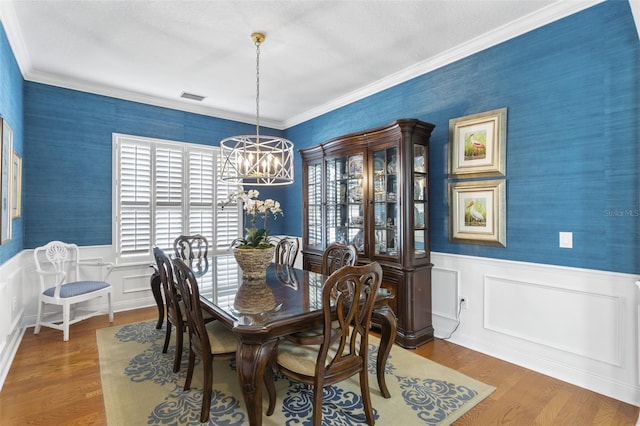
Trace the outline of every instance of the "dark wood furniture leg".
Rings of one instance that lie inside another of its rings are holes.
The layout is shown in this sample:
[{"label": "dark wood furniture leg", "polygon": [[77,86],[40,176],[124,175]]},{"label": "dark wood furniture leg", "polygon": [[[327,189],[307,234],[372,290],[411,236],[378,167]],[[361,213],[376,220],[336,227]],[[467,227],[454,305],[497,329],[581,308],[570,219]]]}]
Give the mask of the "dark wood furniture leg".
[{"label": "dark wood furniture leg", "polygon": [[262,423],[262,386],[266,369],[268,367],[277,339],[273,339],[265,341],[247,342],[241,339],[241,342],[236,353],[236,366],[241,388],[249,419],[250,426],[260,426]]},{"label": "dark wood furniture leg", "polygon": [[380,346],[378,352],[376,368],[378,384],[382,395],[386,398],[392,397],[386,385],[385,370],[387,359],[396,336],[396,318],[394,312],[387,304],[374,310],[372,316],[375,321],[380,324],[381,332]]},{"label": "dark wood furniture leg", "polygon": [[156,329],[161,329],[164,319],[164,303],[161,290],[161,283],[160,274],[156,272],[157,273],[152,274],[150,280],[150,284],[153,295],[157,305],[158,311],[158,321],[156,325]]}]

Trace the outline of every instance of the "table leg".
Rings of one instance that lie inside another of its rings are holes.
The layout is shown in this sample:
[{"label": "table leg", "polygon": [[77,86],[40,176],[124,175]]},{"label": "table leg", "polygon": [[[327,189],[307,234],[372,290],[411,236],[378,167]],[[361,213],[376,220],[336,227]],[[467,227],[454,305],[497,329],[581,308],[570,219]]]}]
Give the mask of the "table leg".
[{"label": "table leg", "polygon": [[236,366],[242,392],[251,426],[260,426],[262,423],[262,385],[264,378],[265,370],[268,366],[270,358],[276,344],[277,339],[260,342],[241,342],[236,353]]},{"label": "table leg", "polygon": [[373,316],[380,325],[381,329],[381,333],[380,346],[378,352],[376,369],[378,384],[382,395],[386,398],[390,398],[391,396],[386,384],[385,374],[385,370],[387,359],[396,336],[396,327],[397,327],[395,314],[389,306],[386,305],[374,310]]},{"label": "table leg", "polygon": [[156,302],[158,310],[158,321],[156,325],[156,329],[161,329],[164,319],[164,303],[161,290],[161,281],[160,274],[156,272],[151,276],[150,280],[150,284],[154,298]]}]

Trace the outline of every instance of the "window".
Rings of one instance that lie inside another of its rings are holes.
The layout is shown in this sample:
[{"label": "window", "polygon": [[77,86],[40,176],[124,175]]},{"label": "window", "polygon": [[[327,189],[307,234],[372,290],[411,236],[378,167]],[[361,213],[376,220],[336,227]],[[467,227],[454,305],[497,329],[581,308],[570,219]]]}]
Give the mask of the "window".
[{"label": "window", "polygon": [[114,240],[117,263],[123,263],[148,260],[155,245],[172,253],[174,239],[179,235],[203,234],[208,240],[211,254],[228,251],[232,241],[240,235],[242,218],[239,206],[228,205],[223,211],[217,201],[227,199],[229,193],[237,189],[237,185],[220,182],[215,178],[219,175],[218,148],[119,134],[113,134],[114,180]]}]

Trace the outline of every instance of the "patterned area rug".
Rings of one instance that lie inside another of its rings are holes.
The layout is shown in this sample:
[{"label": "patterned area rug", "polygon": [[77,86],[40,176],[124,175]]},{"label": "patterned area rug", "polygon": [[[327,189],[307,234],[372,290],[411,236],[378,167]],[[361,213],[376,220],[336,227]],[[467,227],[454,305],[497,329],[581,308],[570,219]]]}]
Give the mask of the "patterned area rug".
[{"label": "patterned area rug", "polygon": [[[202,394],[202,366],[196,365],[191,390],[183,391],[187,366],[188,348],[183,353],[183,363],[179,373],[172,373],[173,347],[166,354],[162,353],[165,330],[155,330],[155,320],[97,330],[97,335],[103,391],[108,424],[112,426],[141,425],[198,425]],[[375,374],[375,361],[379,340],[372,336],[370,340],[369,380],[376,425],[447,425],[453,422],[493,392],[496,389],[396,346],[392,348],[386,368],[386,379],[392,398],[386,399],[381,396]],[[235,369],[235,361],[214,362],[214,380],[209,425],[247,425],[248,421]],[[348,380],[324,390],[323,425],[365,425],[357,375]],[[272,416],[263,418],[263,425],[311,425],[312,390],[282,377],[276,377],[278,406]],[[263,390],[264,414],[267,404],[266,391]]]}]

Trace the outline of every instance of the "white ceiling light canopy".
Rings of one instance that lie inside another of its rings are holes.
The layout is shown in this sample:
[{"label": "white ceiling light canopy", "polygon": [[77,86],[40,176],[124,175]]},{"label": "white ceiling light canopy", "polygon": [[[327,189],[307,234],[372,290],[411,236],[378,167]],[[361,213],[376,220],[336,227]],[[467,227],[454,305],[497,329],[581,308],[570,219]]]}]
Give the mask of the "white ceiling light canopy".
[{"label": "white ceiling light canopy", "polygon": [[261,33],[252,33],[251,37],[256,47],[256,134],[235,136],[223,139],[220,143],[222,162],[221,177],[223,181],[249,185],[283,185],[293,183],[293,143],[286,139],[273,136],[260,135],[259,99],[260,95],[259,64],[260,46],[266,36]]}]

